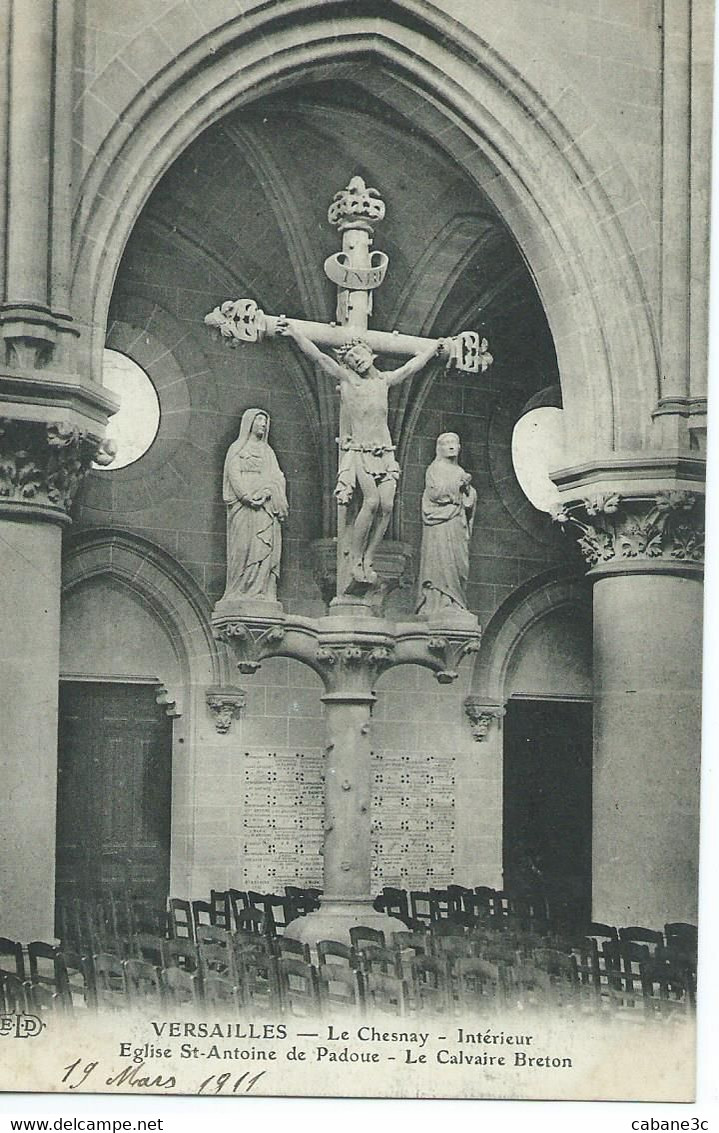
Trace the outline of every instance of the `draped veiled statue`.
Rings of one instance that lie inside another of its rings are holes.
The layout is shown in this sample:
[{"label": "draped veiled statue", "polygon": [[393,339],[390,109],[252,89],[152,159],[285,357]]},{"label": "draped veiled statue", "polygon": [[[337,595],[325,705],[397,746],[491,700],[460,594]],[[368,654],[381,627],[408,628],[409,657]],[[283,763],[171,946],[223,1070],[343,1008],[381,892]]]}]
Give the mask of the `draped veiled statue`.
[{"label": "draped veiled statue", "polygon": [[281,526],[288,514],[285,480],[274,453],[268,442],[270,419],[264,410],[253,408],[245,411],[242,417],[238,439],[232,443],[226,455],[223,478],[223,498],[227,506],[227,565],[226,588],[222,601],[250,599],[276,602],[282,543]]},{"label": "draped veiled statue", "polygon": [[471,477],[459,464],[460,441],[457,433],[440,434],[436,443],[436,457],[426,470],[422,507],[423,533],[418,588],[417,615],[428,620],[437,620],[447,616],[468,614],[466,592],[469,570],[469,546],[476,509],[477,493],[471,483]]}]

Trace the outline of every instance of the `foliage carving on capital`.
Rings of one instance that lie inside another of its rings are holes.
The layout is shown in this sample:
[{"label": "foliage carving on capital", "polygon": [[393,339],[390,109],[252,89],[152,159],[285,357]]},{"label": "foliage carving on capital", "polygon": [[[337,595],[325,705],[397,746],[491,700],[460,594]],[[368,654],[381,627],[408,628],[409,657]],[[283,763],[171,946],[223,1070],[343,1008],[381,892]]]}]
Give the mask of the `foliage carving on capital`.
[{"label": "foliage carving on capital", "polygon": [[92,464],[99,456],[101,464],[110,452],[109,444],[90,435],[68,422],[33,422],[0,417],[0,503],[8,502],[52,508],[68,513],[77,490]]},{"label": "foliage carving on capital", "polygon": [[577,503],[558,508],[552,517],[563,529],[576,531],[580,549],[589,567],[594,568],[617,560],[650,561],[702,564],[704,559],[704,520],[703,497],[698,493],[682,490],[666,490],[649,497],[637,498],[623,497],[617,493],[603,493],[588,497]]},{"label": "foliage carving on capital", "polygon": [[285,630],[284,625],[264,622],[260,619],[255,619],[254,624],[250,619],[242,620],[229,618],[213,624],[213,635],[215,639],[231,646],[237,658],[237,668],[242,675],[252,675],[259,669],[263,659],[273,654],[274,648],[284,640]]}]

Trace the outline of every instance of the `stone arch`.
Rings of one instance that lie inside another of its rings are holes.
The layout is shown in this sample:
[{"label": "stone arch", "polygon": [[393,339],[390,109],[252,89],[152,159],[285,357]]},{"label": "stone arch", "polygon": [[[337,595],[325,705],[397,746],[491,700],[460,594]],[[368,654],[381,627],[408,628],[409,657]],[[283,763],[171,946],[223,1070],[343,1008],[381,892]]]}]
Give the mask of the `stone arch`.
[{"label": "stone arch", "polygon": [[[67,594],[91,580],[105,576],[123,585],[161,624],[171,641],[182,673],[184,689],[231,684],[231,666],[225,650],[213,639],[210,622],[211,612],[209,601],[188,572],[166,552],[145,538],[113,528],[89,528],[68,538],[63,559],[63,595]],[[169,689],[171,699],[181,704],[182,689]]]},{"label": "stone arch", "polygon": [[591,584],[584,578],[561,567],[534,578],[514,592],[497,610],[483,634],[482,648],[474,665],[471,682],[471,695],[489,703],[500,705],[506,701],[506,679],[512,659],[519,645],[532,628],[549,614],[568,607],[585,611],[590,621],[592,608]]},{"label": "stone arch", "polygon": [[[605,141],[586,128],[591,119],[573,91],[561,88],[544,99],[484,41],[445,16],[426,0],[386,0],[380,16],[371,0],[357,0],[349,14],[342,4],[280,0],[249,15],[239,16],[196,42],[158,73],[121,113],[83,178],[76,217],[72,308],[85,335],[83,368],[97,375],[113,281],[124,245],[147,197],[163,172],[200,131],[244,102],[316,75],[337,74],[354,61],[370,58],[383,67],[384,93],[398,106],[419,94],[423,111],[419,125],[436,134],[450,154],[490,196],[521,247],[542,298],[557,351],[564,404],[576,459],[645,447],[649,443],[650,415],[659,394],[655,332],[640,272],[626,232],[599,173],[608,166]],[[622,198],[643,215],[644,204],[616,159],[610,175]]]}]

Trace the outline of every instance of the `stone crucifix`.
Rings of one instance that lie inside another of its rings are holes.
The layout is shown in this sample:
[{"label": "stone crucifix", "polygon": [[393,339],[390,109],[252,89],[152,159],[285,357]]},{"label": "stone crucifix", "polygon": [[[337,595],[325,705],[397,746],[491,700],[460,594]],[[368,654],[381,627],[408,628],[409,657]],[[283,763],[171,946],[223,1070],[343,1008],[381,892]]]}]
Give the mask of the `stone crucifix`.
[{"label": "stone crucifix", "polygon": [[[383,283],[388,264],[387,254],[372,249],[375,222],[382,221],[386,208],[376,189],[367,187],[362,177],[354,176],[345,189],[337,193],[328,211],[328,220],[342,235],[342,250],[325,260],[324,272],[337,287],[337,323],[327,324],[264,314],[249,298],[225,302],[208,314],[204,322],[230,341],[250,342],[277,335],[290,337],[320,373],[336,381],[340,396],[340,449],[335,494],[338,504],[337,596],[332,605],[363,604],[379,582],[372,563],[390,522],[400,471],[388,425],[388,394],[391,387],[415,375],[434,357],[445,356],[448,366],[470,373],[484,371],[492,361],[486,340],[467,330],[452,338],[436,340],[369,329],[374,290]],[[377,354],[409,359],[396,369],[382,372],[373,365]],[[334,357],[319,348],[332,348]]]}]

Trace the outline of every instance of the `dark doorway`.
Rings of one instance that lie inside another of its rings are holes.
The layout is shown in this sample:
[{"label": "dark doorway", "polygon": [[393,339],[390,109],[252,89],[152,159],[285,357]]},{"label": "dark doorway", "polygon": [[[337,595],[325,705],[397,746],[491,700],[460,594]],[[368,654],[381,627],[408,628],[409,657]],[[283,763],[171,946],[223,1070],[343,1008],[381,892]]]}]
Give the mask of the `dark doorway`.
[{"label": "dark doorway", "polygon": [[73,899],[94,900],[112,891],[129,895],[136,907],[164,908],[169,889],[172,738],[172,723],[156,700],[156,687],[151,683],[125,683],[82,681],[60,682],[57,835],[56,898],[58,903]]},{"label": "dark doorway", "polygon": [[510,699],[504,724],[504,790],[503,855],[505,888],[513,893],[542,892],[548,897],[552,911],[565,925],[580,925],[591,919],[592,751],[592,705],[586,702]]}]

